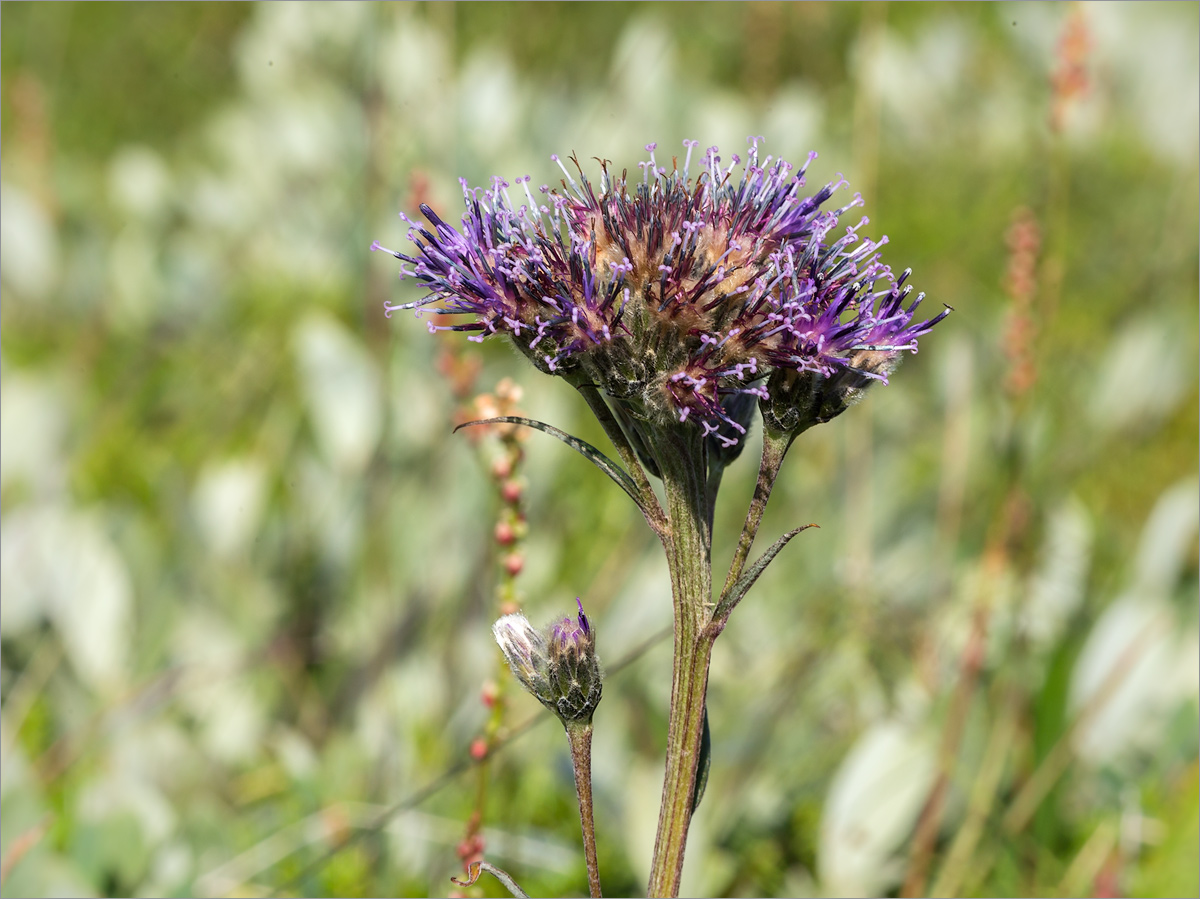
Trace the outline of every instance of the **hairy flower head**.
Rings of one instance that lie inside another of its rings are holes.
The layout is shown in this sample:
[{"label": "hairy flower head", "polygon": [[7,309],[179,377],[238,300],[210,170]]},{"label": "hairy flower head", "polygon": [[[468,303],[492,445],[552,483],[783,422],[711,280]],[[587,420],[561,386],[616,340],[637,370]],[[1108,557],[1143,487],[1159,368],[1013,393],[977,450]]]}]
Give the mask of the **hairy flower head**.
[{"label": "hairy flower head", "polygon": [[805,196],[805,172],[815,153],[800,168],[758,152],[761,138],[752,138],[745,162],[735,154],[726,165],[714,146],[694,160],[697,141],[685,141],[685,160],[660,166],[652,143],[638,175],[616,174],[604,160],[595,185],[572,156],[576,176],[555,156],[564,176],[558,188],[530,189],[530,177],[517,178],[515,187],[497,177],[486,189],[463,186],[466,210],[458,230],[422,204],[428,227],[409,220],[412,254],[386,250],[402,261],[400,277],[413,276],[427,287],[428,295],[412,303],[384,306],[387,312],[439,303],[437,312],[470,316],[465,322],[428,327],[472,332],[473,341],[502,332],[542,371],[594,383],[635,419],[651,425],[692,421],[721,446],[737,445],[753,411],[753,400],[778,407],[802,385],[828,385],[841,376],[852,390],[886,378],[900,353],[917,349],[916,340],[947,313],[916,323],[912,319],[923,294],[909,301],[908,270],[896,278],[878,255],[887,238],[873,241],[858,234],[867,219],[838,231],[839,216],[863,202],[858,195],[838,209],[822,210],[843,180]]},{"label": "hairy flower head", "polygon": [[595,637],[590,623],[583,610],[581,599],[577,599],[578,615],[576,619],[566,616],[553,622],[541,631],[535,629],[522,614],[509,614],[497,620],[493,626],[493,633],[512,671],[524,687],[564,722],[590,721],[602,694],[602,674],[595,650]]}]

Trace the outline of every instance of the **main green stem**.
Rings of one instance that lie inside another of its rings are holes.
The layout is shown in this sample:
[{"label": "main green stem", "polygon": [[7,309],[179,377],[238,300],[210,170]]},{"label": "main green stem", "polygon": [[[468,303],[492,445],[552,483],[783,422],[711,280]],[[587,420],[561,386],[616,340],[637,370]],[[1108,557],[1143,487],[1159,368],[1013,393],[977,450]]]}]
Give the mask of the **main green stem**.
[{"label": "main green stem", "polygon": [[704,440],[694,428],[679,427],[658,433],[653,450],[661,469],[669,523],[663,536],[672,584],[674,615],[674,666],[663,794],[648,891],[650,897],[678,896],[688,831],[691,819],[705,712],[705,699],[714,633],[708,627],[712,601],[711,546]]}]

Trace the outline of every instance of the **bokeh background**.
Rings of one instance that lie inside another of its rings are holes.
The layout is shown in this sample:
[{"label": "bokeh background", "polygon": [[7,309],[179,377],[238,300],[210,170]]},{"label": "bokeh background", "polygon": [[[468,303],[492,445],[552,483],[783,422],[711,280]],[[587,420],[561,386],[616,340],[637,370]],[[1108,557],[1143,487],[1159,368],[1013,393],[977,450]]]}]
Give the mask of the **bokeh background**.
[{"label": "bokeh background", "polygon": [[[493,472],[518,446],[510,436],[450,434],[474,410],[511,406],[603,445],[580,400],[504,347],[433,338],[405,312],[385,319],[382,304],[419,297],[371,240],[399,248],[420,201],[457,218],[460,175],[477,184],[496,174],[555,184],[554,152],[634,166],[651,140],[665,159],[686,137],[736,153],[751,133],[793,162],[815,148],[812,185],[846,174],[896,270],[911,265],[930,312],[955,307],[884,389],[796,444],[769,508],[762,537],[812,521],[742,604],[716,650],[710,691],[714,767],[692,831],[683,891],[690,895],[1197,895],[1197,794],[1198,20],[1196,4],[3,4],[1,381],[2,895],[445,895],[478,843],[534,895],[582,895],[585,882],[566,741],[533,701],[507,687],[489,628],[506,596],[543,621],[585,598],[610,672],[596,724],[595,773],[601,873],[612,896],[643,891],[656,821],[670,671],[668,577],[656,543],[630,502],[581,458],[540,433],[522,442],[507,502]],[[754,479],[755,444],[725,477],[714,556],[727,563]],[[467,894],[501,895],[487,878]]]}]

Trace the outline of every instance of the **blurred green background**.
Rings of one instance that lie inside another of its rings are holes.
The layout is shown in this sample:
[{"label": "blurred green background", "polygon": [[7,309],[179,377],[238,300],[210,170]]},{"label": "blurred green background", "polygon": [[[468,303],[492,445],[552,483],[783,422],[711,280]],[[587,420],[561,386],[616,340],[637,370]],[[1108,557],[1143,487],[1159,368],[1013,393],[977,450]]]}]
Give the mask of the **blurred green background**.
[{"label": "blurred green background", "polygon": [[[810,184],[846,174],[896,270],[911,265],[930,309],[956,308],[884,389],[796,444],[768,512],[762,538],[813,520],[743,603],[715,651],[710,702],[715,761],[689,842],[686,895],[1012,895],[1197,895],[1197,797],[1198,69],[1196,4],[3,4],[0,528],[2,532],[2,895],[447,895],[470,814],[480,805],[487,855],[535,895],[582,895],[585,883],[566,740],[545,722],[496,751],[483,794],[467,750],[491,715],[480,694],[500,663],[489,632],[502,579],[492,529],[501,507],[488,472],[499,443],[449,433],[462,405],[438,364],[482,365],[471,393],[516,379],[524,412],[602,445],[604,437],[566,385],[540,376],[504,346],[443,342],[404,313],[386,320],[382,303],[417,297],[370,241],[403,248],[406,227],[395,215],[427,201],[453,222],[461,201],[457,180],[524,175],[554,183],[553,152],[635,165],[652,139],[663,158],[686,137],[736,153],[751,133],[794,163],[817,149]],[[670,675],[669,640],[617,666],[670,621],[668,577],[658,547],[631,503],[587,463],[544,435],[530,437],[521,469],[529,531],[515,588],[529,617],[546,620],[584,596],[611,672],[596,721],[595,771],[601,874],[611,896],[643,891],[655,828]],[[713,556],[726,565],[754,482],[754,445],[726,475]],[[534,700],[512,694],[499,723],[511,732],[539,712]],[[487,879],[467,893],[501,895]]]}]

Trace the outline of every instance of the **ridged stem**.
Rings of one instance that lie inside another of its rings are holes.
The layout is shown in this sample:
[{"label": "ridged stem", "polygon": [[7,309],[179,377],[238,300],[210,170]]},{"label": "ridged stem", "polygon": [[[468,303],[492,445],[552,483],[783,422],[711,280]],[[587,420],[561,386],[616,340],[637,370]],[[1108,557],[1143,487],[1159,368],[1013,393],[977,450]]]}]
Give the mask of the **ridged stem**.
[{"label": "ridged stem", "polygon": [[707,469],[704,442],[696,429],[681,427],[655,431],[654,455],[661,469],[669,523],[662,537],[671,575],[674,612],[674,665],[662,802],[647,894],[652,897],[678,896],[691,817],[704,724],[705,700],[713,638],[707,626],[711,610],[711,532],[706,481]]}]

